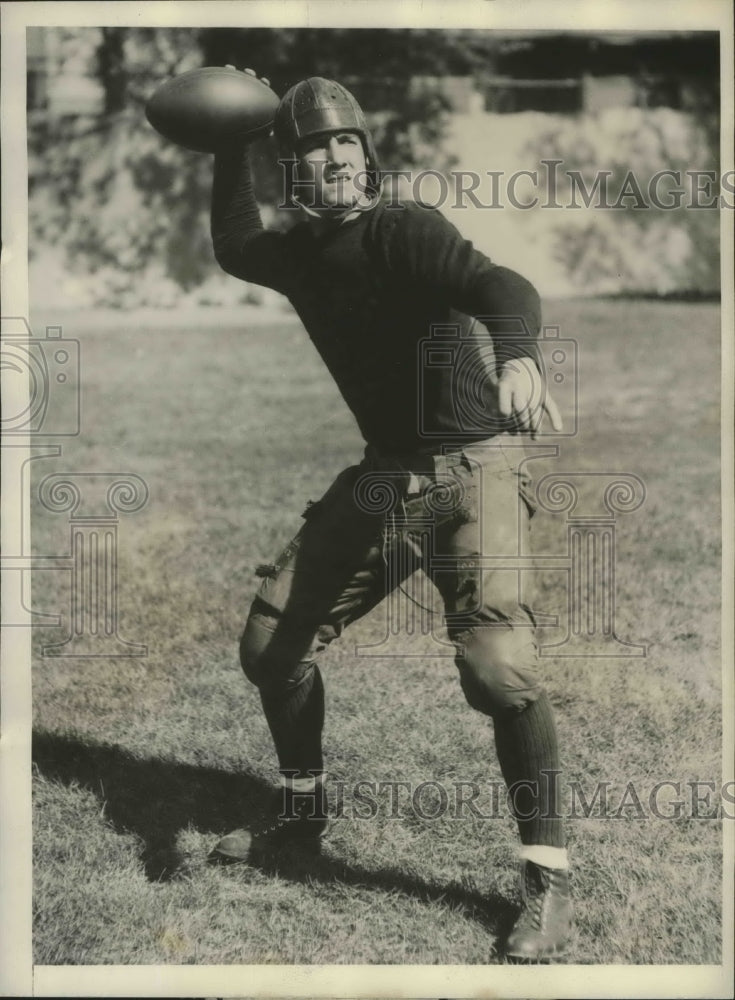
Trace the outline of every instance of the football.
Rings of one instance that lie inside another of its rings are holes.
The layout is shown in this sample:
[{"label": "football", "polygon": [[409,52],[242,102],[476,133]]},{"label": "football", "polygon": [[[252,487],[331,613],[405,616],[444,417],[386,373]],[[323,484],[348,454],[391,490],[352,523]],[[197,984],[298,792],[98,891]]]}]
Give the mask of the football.
[{"label": "football", "polygon": [[268,131],[272,125],[279,98],[269,86],[254,76],[230,67],[205,67],[186,72],[161,84],[146,103],[145,112],[149,123],[164,137],[177,144],[193,151],[211,153],[230,142],[254,139]]}]

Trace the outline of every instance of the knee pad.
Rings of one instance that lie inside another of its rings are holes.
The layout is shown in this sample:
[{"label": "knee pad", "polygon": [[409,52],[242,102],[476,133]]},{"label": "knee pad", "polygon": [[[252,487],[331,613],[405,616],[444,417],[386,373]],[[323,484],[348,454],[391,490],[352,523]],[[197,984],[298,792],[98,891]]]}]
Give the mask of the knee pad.
[{"label": "knee pad", "polygon": [[298,687],[314,669],[314,645],[311,636],[289,624],[279,615],[271,614],[264,610],[252,609],[240,641],[239,649],[241,666],[246,677],[260,689],[275,692]]},{"label": "knee pad", "polygon": [[272,638],[274,629],[269,628],[261,615],[251,614],[247,622],[240,640],[239,649],[240,663],[246,677],[254,684],[259,685],[266,672],[266,654]]},{"label": "knee pad", "polygon": [[474,627],[456,638],[458,653],[455,662],[458,667],[461,687],[469,705],[484,714],[493,716],[522,711],[538,698],[542,691],[537,660],[537,648],[533,628],[496,624]]}]

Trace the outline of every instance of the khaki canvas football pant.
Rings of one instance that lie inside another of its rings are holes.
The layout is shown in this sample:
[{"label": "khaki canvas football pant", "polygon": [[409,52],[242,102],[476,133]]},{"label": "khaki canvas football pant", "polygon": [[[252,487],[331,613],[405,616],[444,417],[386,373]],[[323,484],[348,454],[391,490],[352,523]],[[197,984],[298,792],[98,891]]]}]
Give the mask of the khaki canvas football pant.
[{"label": "khaki canvas football pant", "polygon": [[311,680],[319,654],[351,624],[377,605],[390,589],[420,567],[433,581],[442,597],[448,634],[456,649],[455,660],[463,693],[471,707],[496,718],[523,711],[541,695],[533,615],[530,606],[531,572],[518,572],[517,564],[503,567],[503,561],[529,554],[529,519],[533,511],[530,479],[523,470],[524,451],[518,437],[504,435],[444,454],[385,457],[367,449],[364,461],[343,471],[322,498],[308,507],[302,528],[268,570],[251,608],[240,646],[241,662],[246,675],[269,701]]}]

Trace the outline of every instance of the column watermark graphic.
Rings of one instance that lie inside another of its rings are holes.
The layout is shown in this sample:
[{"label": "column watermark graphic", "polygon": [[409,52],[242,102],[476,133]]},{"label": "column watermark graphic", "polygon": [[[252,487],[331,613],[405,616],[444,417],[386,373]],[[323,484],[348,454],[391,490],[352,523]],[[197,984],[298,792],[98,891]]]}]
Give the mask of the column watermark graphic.
[{"label": "column watermark graphic", "polygon": [[50,656],[110,657],[115,656],[147,656],[147,646],[122,639],[118,633],[118,534],[119,514],[137,512],[148,500],[148,487],[138,475],[112,473],[60,473],[48,476],[40,483],[39,492],[40,503],[53,513],[69,513],[70,535],[68,555],[56,564],[61,568],[68,568],[71,574],[71,633],[66,641],[43,646],[43,655]]},{"label": "column watermark graphic", "polygon": [[[645,486],[639,477],[629,473],[584,472],[546,475],[538,484],[536,494],[540,508],[550,512],[567,514],[567,553],[554,565],[565,570],[568,612],[565,637],[558,643],[541,644],[541,655],[554,655],[554,650],[567,657],[616,656],[646,656],[646,644],[621,640],[615,630],[616,570],[616,521],[618,515],[633,513],[641,507],[646,497]],[[549,557],[539,556],[542,566]]]},{"label": "column watermark graphic", "polygon": [[[43,656],[110,657],[147,656],[147,645],[123,639],[119,633],[119,515],[137,513],[148,502],[148,486],[140,476],[127,472],[58,472],[45,476],[36,492],[30,483],[37,460],[62,458],[61,438],[76,438],[82,433],[81,356],[79,340],[64,338],[61,326],[46,326],[44,337],[35,337],[25,317],[3,317],[0,360],[3,382],[2,432],[7,480],[17,485],[18,496],[7,497],[4,506],[8,541],[0,559],[4,579],[2,627],[62,627],[65,617],[70,621],[68,638],[42,646]],[[39,554],[31,549],[31,507],[26,498],[31,498],[36,510],[67,514],[70,528],[68,550],[61,554]],[[40,610],[33,606],[31,578],[40,573],[55,573],[60,595],[68,579],[71,585],[66,606]]]}]

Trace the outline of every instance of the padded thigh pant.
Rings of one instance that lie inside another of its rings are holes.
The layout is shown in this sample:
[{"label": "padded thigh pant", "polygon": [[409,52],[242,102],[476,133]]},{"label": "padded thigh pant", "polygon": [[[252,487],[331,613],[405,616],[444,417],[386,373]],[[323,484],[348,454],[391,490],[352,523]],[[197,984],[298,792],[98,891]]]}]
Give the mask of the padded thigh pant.
[{"label": "padded thigh pant", "polygon": [[504,435],[444,456],[386,458],[368,453],[362,464],[342,471],[323,498],[306,509],[304,525],[269,570],[254,601],[241,642],[241,663],[248,678],[270,697],[298,686],[312,674],[317,655],[351,623],[372,609],[390,589],[420,566],[431,577],[443,599],[447,629],[457,651],[456,662],[463,691],[470,706],[490,716],[523,709],[541,694],[533,618],[527,599],[531,573],[519,571],[519,556],[529,557],[530,478],[521,470],[525,455],[517,438]]}]

